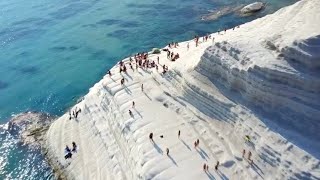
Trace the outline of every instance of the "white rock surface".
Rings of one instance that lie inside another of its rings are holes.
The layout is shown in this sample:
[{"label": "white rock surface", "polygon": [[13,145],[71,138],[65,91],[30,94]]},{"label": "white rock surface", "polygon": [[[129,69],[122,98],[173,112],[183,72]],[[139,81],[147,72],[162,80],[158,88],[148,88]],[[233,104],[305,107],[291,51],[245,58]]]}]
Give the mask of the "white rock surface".
[{"label": "white rock surface", "polygon": [[[174,62],[167,60],[165,51],[160,54],[160,64],[166,64],[169,68],[169,72],[163,75],[154,69],[140,69],[133,71],[129,68],[129,74],[119,74],[118,64],[112,70],[112,77],[106,76],[94,86],[76,107],[83,109],[77,120],[69,120],[68,112],[52,124],[46,136],[46,155],[53,166],[60,170],[57,176],[74,179],[209,179],[320,179],[320,137],[317,132],[319,128],[320,106],[319,48],[320,26],[320,0],[302,0],[291,6],[282,9],[273,14],[246,24],[222,34],[213,34],[215,41],[214,46],[211,39],[201,43],[196,48],[193,41],[180,43],[179,48],[171,49],[180,55],[180,59]],[[79,150],[69,161],[64,159],[64,147],[73,141],[78,144]],[[246,158],[242,158],[242,149],[252,152],[253,165],[249,164]],[[204,163],[210,164],[209,173],[205,173],[202,168]],[[250,135],[252,143],[244,143],[244,135]],[[193,144],[196,139],[200,140],[200,148],[195,149]],[[154,133],[154,145],[148,138],[150,132]],[[221,165],[218,172],[213,168],[218,160]],[[164,154],[166,148],[170,148],[170,157]],[[125,86],[120,85],[120,78],[125,78]],[[151,59],[156,61],[157,55],[150,55]],[[128,114],[129,109],[133,112],[133,118]],[[178,130],[181,130],[181,138],[177,137]],[[137,105],[132,109],[132,101]],[[186,49],[188,42],[191,49]],[[143,82],[144,92],[140,87]]]},{"label": "white rock surface", "polygon": [[256,12],[260,10],[264,7],[264,3],[260,2],[255,2],[253,3],[248,5],[244,7],[239,11],[244,14]]}]

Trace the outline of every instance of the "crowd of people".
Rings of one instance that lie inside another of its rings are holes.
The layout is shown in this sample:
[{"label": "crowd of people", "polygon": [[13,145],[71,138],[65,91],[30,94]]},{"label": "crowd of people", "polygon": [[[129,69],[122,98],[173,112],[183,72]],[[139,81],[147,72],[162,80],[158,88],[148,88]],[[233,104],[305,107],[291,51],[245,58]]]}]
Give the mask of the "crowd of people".
[{"label": "crowd of people", "polygon": [[[159,60],[159,56],[156,58],[157,62],[153,61],[148,58],[148,53],[144,52],[142,53],[138,53],[134,55],[135,56],[129,58],[129,63],[130,68],[134,71],[132,63],[135,61],[136,65],[136,69],[140,68],[145,69],[149,68],[153,68],[155,67],[157,71],[158,69],[160,64]],[[179,53],[174,53],[172,49],[174,48],[178,48],[180,43],[174,42],[168,44],[167,48],[162,49],[165,53],[166,51],[167,58],[171,61],[175,61],[180,58],[180,57]],[[119,62],[120,68],[120,73],[124,72],[128,72],[125,63],[122,61]],[[202,38],[202,42],[207,42],[211,38],[213,43],[215,39],[209,34],[208,34],[203,37]],[[195,46],[198,47],[200,39],[199,35],[194,37]],[[161,73],[165,74],[168,70],[168,67],[164,63],[162,66],[163,72]],[[194,148],[196,149],[199,147],[200,141],[198,138],[194,143]],[[154,139],[154,135],[152,132],[149,134],[149,138],[152,143],[155,143]],[[210,171],[209,170],[209,165],[205,163],[203,166],[203,170],[206,172]],[[214,166],[214,169],[217,171],[219,167],[220,163],[218,160],[217,162]],[[249,150],[248,158],[249,162],[254,162],[251,158],[252,154]],[[166,155],[169,156],[169,148],[166,148]],[[187,50],[189,50],[190,46],[189,41],[187,44]],[[135,102],[133,100],[132,104],[132,108],[136,107],[135,106]],[[133,111],[129,110],[129,116],[133,116],[132,112]],[[122,78],[121,81],[121,85],[125,84],[124,83],[124,78]],[[178,134],[178,138],[180,138],[181,132],[179,129]],[[245,150],[243,150],[243,159],[245,155]],[[141,91],[143,91],[143,83],[141,86]],[[111,77],[111,73],[109,70],[108,73]],[[161,138],[163,138],[163,135],[160,135]],[[225,31],[226,33],[226,28]]]},{"label": "crowd of people", "polygon": [[[141,52],[143,53],[138,53],[129,58],[129,62],[126,63],[122,61],[119,62],[119,73],[128,73],[127,67],[128,65],[133,72],[139,68],[143,69],[154,68],[158,71],[159,67],[163,66],[162,67],[162,74],[165,74],[168,70],[168,66],[164,65],[166,64],[161,65],[159,56],[157,56],[156,62],[150,59],[148,52]],[[179,48],[179,42],[173,42],[168,44],[167,48],[161,49],[167,54],[167,58],[171,61],[175,61],[180,58],[179,53],[174,53],[172,48]],[[66,144],[65,153],[65,159],[72,158],[72,153],[77,153],[77,145],[72,141],[72,151]],[[74,111],[72,111],[72,117],[69,110],[69,119],[73,117],[76,118],[81,111],[81,109],[76,107]],[[203,42],[207,42],[210,38],[214,43],[214,37],[208,34],[201,38]],[[195,46],[198,47],[200,38],[198,35],[194,37]],[[196,149],[199,147],[200,141],[198,138],[194,143],[194,148]],[[149,134],[149,138],[152,143],[155,143],[154,139],[154,135],[152,132]],[[206,163],[204,163],[203,168],[204,171],[207,172],[209,171],[209,165]],[[250,163],[253,163],[252,156],[252,154],[249,150],[248,155],[248,159]],[[214,167],[217,172],[220,162],[218,160]],[[121,77],[120,84],[123,86],[125,83],[125,79]],[[245,158],[246,150],[244,149],[242,153],[242,157]],[[169,156],[169,148],[166,148],[166,155]],[[143,92],[145,87],[141,83],[141,91]],[[180,140],[181,132],[179,129],[178,134],[178,138]],[[133,116],[132,112],[129,108],[129,116]],[[132,108],[135,108],[135,103],[133,100],[132,104]],[[111,78],[112,74],[109,69],[108,74]],[[188,41],[187,46],[187,50],[189,50],[190,46]],[[163,138],[163,134],[159,137]],[[135,68],[133,67],[135,63]],[[220,31],[217,33],[220,34]],[[226,32],[226,28],[224,31]]]}]

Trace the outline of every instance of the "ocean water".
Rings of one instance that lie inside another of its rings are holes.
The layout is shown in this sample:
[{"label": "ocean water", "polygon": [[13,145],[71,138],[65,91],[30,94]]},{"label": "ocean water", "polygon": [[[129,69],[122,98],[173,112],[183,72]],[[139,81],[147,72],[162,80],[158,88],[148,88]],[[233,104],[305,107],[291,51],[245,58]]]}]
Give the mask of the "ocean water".
[{"label": "ocean water", "polygon": [[[201,21],[200,17],[212,10],[217,10],[224,7],[251,3],[255,0],[174,0],[170,1],[158,0],[120,0],[35,0],[31,1],[19,0],[0,0],[0,124],[4,124],[9,121],[12,115],[30,110],[47,112],[54,115],[61,115],[82,96],[118,61],[136,52],[147,51],[154,47],[162,47],[172,41],[181,41],[190,39],[195,35],[201,35],[221,29],[228,28],[247,22],[273,12],[282,7],[292,4],[297,0],[265,0],[267,7],[262,11],[250,17],[240,17],[234,13],[225,16],[213,21]],[[37,149],[33,150],[20,144],[16,136],[9,134],[2,125],[0,129],[0,179],[52,179],[52,172]]]}]

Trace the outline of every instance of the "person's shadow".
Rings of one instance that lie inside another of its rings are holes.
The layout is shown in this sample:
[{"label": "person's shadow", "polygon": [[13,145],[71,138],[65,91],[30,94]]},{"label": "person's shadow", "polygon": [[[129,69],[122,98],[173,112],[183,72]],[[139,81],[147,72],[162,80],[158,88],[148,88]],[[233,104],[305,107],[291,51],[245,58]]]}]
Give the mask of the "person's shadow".
[{"label": "person's shadow", "polygon": [[176,162],[172,157],[170,154],[168,156],[173,163],[177,166],[178,166]]},{"label": "person's shadow", "polygon": [[163,152],[161,148],[153,141],[154,142],[152,142],[154,147],[157,151],[158,153],[163,154]]},{"label": "person's shadow", "polygon": [[209,179],[211,180],[215,180],[215,177],[208,171],[206,171],[206,173]]},{"label": "person's shadow", "polygon": [[134,107],[135,108],[133,108],[140,117],[143,118],[143,117],[139,111]]},{"label": "person's shadow", "polygon": [[262,175],[264,175],[264,173],[260,167],[256,164],[254,162],[250,164],[252,165],[251,166],[254,171],[263,179],[264,179]]},{"label": "person's shadow", "polygon": [[219,175],[222,180],[229,180],[229,178],[227,178],[225,174],[224,174],[219,170],[216,171],[218,175]]},{"label": "person's shadow", "polygon": [[180,139],[185,146],[191,151],[191,150],[190,146],[186,144],[184,140]]}]

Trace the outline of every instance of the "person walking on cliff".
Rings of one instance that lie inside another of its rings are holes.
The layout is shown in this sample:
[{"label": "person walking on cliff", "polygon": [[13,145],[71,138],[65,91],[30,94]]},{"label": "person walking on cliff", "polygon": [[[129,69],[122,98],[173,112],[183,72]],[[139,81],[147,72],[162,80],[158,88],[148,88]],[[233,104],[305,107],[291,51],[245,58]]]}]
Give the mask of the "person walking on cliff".
[{"label": "person walking on cliff", "polygon": [[130,67],[134,73],[134,69],[132,64],[130,62],[129,66],[130,64]]},{"label": "person walking on cliff", "polygon": [[72,154],[70,148],[69,149],[68,145],[66,145],[65,152],[65,159],[72,158]]},{"label": "person walking on cliff", "polygon": [[215,170],[218,170],[219,162],[218,160],[217,163],[215,166]]},{"label": "person walking on cliff", "polygon": [[78,108],[80,109],[76,111],[75,117],[77,118],[78,114],[81,112],[81,108]]},{"label": "person walking on cliff", "polygon": [[72,152],[75,152],[76,154],[77,150],[77,146],[75,142],[72,142],[72,147],[73,145]]},{"label": "person walking on cliff", "polygon": [[153,142],[154,142],[153,138],[153,134],[152,131],[149,135],[149,139]]},{"label": "person walking on cliff", "polygon": [[250,162],[252,154],[251,151],[249,151],[248,155],[248,159]]},{"label": "person walking on cliff", "polygon": [[121,80],[121,85],[124,85],[125,79],[123,77]]}]

